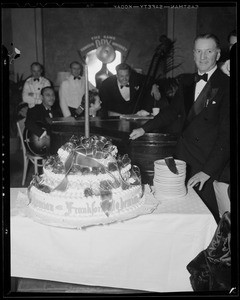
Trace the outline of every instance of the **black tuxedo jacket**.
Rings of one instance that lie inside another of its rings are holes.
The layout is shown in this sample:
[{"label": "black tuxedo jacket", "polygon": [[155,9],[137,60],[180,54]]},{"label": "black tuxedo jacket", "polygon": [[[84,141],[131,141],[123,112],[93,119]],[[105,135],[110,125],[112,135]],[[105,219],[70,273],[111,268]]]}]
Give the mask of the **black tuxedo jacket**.
[{"label": "black tuxedo jacket", "polygon": [[46,109],[43,104],[38,104],[40,105],[36,105],[32,108],[28,109],[25,123],[25,127],[34,134],[40,137],[44,131],[43,127],[44,128],[46,129],[49,134],[49,127],[46,119],[51,117],[49,113],[51,112],[53,118],[56,117],[60,117],[61,115],[57,109],[55,109],[51,108],[51,111],[47,110]]},{"label": "black tuxedo jacket", "polygon": [[230,157],[230,132],[229,109],[230,100],[229,91],[229,78],[221,70],[217,69],[210,78],[207,84],[199,96],[201,99],[202,107],[194,112],[192,108],[194,104],[194,97],[195,87],[194,74],[187,74],[181,78],[178,90],[173,99],[170,106],[163,109],[154,119],[147,122],[142,128],[149,133],[152,129],[165,127],[170,125],[171,129],[170,132],[175,132],[179,134],[179,138],[177,146],[176,157],[185,161],[190,167],[190,176],[200,171],[202,171],[209,175],[214,179],[218,179],[220,174]]},{"label": "black tuxedo jacket", "polygon": [[[135,72],[131,72],[129,81],[130,93],[130,101],[125,101],[120,92],[118,87],[116,75],[111,76],[104,80],[101,85],[99,92],[100,98],[102,102],[102,109],[106,116],[108,111],[116,112],[122,114],[133,114],[134,110],[141,88],[144,84],[145,76]],[[136,112],[141,109],[144,109],[148,111],[152,110],[154,98],[150,94],[151,90],[151,86],[147,91],[147,95],[144,100],[144,103],[139,103],[135,111]]]}]

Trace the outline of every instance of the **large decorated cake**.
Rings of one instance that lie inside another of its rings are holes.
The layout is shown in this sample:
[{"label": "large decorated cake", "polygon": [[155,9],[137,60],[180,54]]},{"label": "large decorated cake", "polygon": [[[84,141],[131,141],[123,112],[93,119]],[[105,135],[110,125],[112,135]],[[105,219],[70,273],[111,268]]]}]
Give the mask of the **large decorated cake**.
[{"label": "large decorated cake", "polygon": [[118,154],[118,149],[111,141],[101,136],[93,136],[89,138],[82,137],[80,138],[73,137],[58,150],[57,154],[49,157],[46,161],[43,168],[43,174],[33,178],[28,189],[29,204],[29,208],[32,214],[40,220],[52,223],[53,225],[70,226],[76,225],[78,227],[104,223],[108,223],[108,220],[112,220],[125,219],[120,216],[129,216],[140,207],[144,204],[143,190],[140,173],[137,167],[132,165],[130,160],[127,154],[122,156]]}]

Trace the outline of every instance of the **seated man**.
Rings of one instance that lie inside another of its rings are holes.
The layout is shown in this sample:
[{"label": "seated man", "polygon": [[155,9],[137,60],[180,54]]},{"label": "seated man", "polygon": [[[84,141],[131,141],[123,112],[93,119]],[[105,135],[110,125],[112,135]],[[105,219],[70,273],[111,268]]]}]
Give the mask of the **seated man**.
[{"label": "seated man", "polygon": [[[97,91],[89,91],[89,115],[93,117],[97,116],[99,111],[101,108],[101,101],[99,95]],[[84,117],[85,103],[85,94],[82,99],[82,102],[80,107],[79,108],[79,117]]]},{"label": "seated man", "polygon": [[42,104],[41,89],[47,86],[51,86],[50,81],[42,76],[43,68],[41,64],[37,62],[35,62],[31,64],[31,77],[30,77],[25,81],[22,94],[23,102],[27,103],[29,108],[33,107],[37,104]]},{"label": "seated man", "polygon": [[[59,89],[59,103],[64,117],[70,117],[68,116],[78,117],[81,113],[81,106],[82,98],[85,93],[85,78],[83,75],[83,68],[82,66],[79,62],[75,61],[70,64],[70,73],[71,73],[67,80],[63,81]],[[95,88],[89,81],[89,89],[91,90],[95,89]]]},{"label": "seated man", "polygon": [[130,66],[125,63],[120,63],[116,68],[117,74],[109,77],[102,82],[99,92],[103,110],[105,116],[109,116],[125,114],[132,114],[137,112],[141,110],[141,115],[146,115],[150,113],[154,105],[154,99],[158,101],[161,97],[161,95],[156,84],[152,85],[152,90],[146,92],[147,95],[144,99],[143,103],[137,103],[139,94],[143,85],[145,80],[145,76],[136,72],[130,68]]},{"label": "seated man", "polygon": [[51,109],[54,104],[55,100],[55,93],[52,87],[49,86],[42,89],[41,92],[42,103],[30,109],[28,109],[25,124],[26,129],[33,135],[37,137],[37,139],[40,143],[44,144],[44,140],[46,140],[46,144],[49,144],[47,140],[50,140],[49,133],[50,135],[49,128],[46,118],[60,117],[59,112],[56,111]]}]

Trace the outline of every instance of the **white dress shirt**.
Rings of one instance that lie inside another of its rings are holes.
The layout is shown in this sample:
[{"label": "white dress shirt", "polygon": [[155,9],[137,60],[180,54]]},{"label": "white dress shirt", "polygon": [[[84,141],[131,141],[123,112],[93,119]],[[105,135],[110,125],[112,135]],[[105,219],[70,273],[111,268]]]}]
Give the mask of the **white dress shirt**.
[{"label": "white dress shirt", "polygon": [[121,89],[121,84],[117,81],[119,89],[120,92],[122,96],[125,100],[125,101],[129,101],[130,99],[130,87],[123,86]]},{"label": "white dress shirt", "polygon": [[[31,108],[35,106],[36,104],[40,104],[42,103],[41,94],[41,89],[48,86],[51,86],[49,80],[43,77],[41,77],[40,76],[39,81],[34,81],[33,77],[29,77],[25,82],[23,88],[22,97],[24,102],[28,103],[28,107]],[[33,96],[29,95],[29,93],[33,93]]]},{"label": "white dress shirt", "polygon": [[[203,89],[207,82],[202,79],[196,83],[195,92],[195,96],[194,101],[195,101]],[[207,72],[204,73],[208,74],[208,80],[209,80],[211,76],[217,68],[217,66],[214,67],[214,68]],[[202,74],[201,74],[198,72],[199,75],[204,75]]]},{"label": "white dress shirt", "polygon": [[[79,79],[74,79],[74,75],[70,75],[67,79],[67,80],[63,81],[59,89],[59,98],[60,102],[59,103],[64,117],[67,117],[71,115],[70,111],[68,107],[76,108],[77,109],[81,104],[83,95],[85,94],[85,77],[83,76]],[[95,89],[95,88],[89,81],[89,90]]]}]

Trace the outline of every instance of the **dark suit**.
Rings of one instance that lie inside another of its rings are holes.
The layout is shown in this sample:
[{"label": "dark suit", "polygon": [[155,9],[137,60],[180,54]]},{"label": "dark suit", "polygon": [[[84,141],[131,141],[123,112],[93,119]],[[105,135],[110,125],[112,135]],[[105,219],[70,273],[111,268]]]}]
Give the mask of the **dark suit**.
[{"label": "dark suit", "polygon": [[32,108],[28,109],[25,123],[25,127],[32,133],[38,136],[39,138],[43,133],[44,131],[43,126],[47,131],[49,135],[49,126],[46,119],[49,118],[54,117],[58,117],[62,116],[57,109],[51,109],[51,111],[47,110],[43,104],[38,104],[40,105],[36,105]]},{"label": "dark suit", "polygon": [[144,84],[145,76],[141,74],[135,72],[131,72],[129,81],[130,95],[130,101],[125,101],[120,92],[119,89],[116,75],[111,76],[104,80],[101,85],[99,92],[100,98],[102,102],[102,110],[106,116],[108,111],[112,111],[121,114],[131,114],[141,109],[144,109],[150,112],[153,106],[154,98],[150,94],[152,85],[146,92],[147,96],[143,99],[145,103],[139,103],[135,111],[134,110],[141,88]]},{"label": "dark suit", "polygon": [[[218,179],[230,156],[230,142],[229,101],[229,78],[221,70],[217,69],[212,75],[208,82],[196,101],[194,102],[195,83],[194,78],[194,74],[188,74],[182,78],[177,92],[172,100],[171,105],[162,110],[153,120],[147,122],[142,128],[147,132],[155,128],[171,125],[179,135],[176,152],[176,158],[186,161],[188,168],[188,179],[198,172],[202,171],[211,177],[204,185],[202,191],[196,190],[212,212],[216,219],[218,218],[218,209],[212,184],[213,180]],[[191,109],[196,106],[200,99],[202,107],[197,107],[195,112]]]}]

